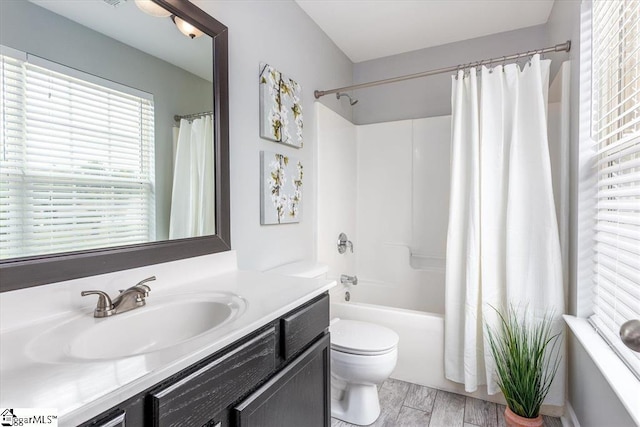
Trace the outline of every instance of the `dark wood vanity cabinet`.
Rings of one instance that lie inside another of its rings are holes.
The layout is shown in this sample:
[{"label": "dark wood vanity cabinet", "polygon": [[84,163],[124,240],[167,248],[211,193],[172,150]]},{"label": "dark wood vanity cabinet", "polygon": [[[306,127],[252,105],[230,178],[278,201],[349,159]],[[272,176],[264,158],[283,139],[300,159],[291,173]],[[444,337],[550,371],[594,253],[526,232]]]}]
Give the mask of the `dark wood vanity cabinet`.
[{"label": "dark wood vanity cabinet", "polygon": [[[328,331],[329,319],[329,298],[327,293],[315,298],[235,343],[87,422],[81,426],[132,426],[155,427],[177,426],[263,427],[330,426],[330,339]],[[122,423],[113,423],[124,418]]]}]

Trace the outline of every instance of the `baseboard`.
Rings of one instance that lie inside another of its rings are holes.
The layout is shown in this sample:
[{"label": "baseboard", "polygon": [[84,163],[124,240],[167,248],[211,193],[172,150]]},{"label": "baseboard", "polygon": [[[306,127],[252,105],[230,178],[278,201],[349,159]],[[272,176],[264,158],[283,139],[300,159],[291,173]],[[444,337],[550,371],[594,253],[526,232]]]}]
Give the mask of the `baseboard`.
[{"label": "baseboard", "polygon": [[574,411],[569,401],[566,401],[565,406],[565,412],[561,419],[563,427],[580,427],[580,424]]}]

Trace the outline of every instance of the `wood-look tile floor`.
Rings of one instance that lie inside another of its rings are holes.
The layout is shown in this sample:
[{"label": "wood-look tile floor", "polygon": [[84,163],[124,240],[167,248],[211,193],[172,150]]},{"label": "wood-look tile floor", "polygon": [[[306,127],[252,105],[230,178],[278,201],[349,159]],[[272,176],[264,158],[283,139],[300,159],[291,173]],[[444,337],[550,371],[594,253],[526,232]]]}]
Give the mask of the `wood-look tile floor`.
[{"label": "wood-look tile floor", "polygon": [[[503,414],[506,407],[498,404],[393,379],[387,379],[379,389],[379,395],[381,410],[380,417],[370,426],[403,427],[505,427]],[[561,419],[544,416],[544,426],[549,427],[562,427]],[[333,418],[331,427],[351,427],[351,424]]]}]

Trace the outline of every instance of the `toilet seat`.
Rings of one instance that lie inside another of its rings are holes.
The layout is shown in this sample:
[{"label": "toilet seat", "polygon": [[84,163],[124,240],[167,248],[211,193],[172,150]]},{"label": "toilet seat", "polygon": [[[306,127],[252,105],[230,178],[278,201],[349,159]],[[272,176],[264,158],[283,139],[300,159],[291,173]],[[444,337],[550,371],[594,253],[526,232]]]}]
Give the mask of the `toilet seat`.
[{"label": "toilet seat", "polygon": [[397,333],[390,329],[373,323],[341,319],[330,326],[331,338],[331,346],[332,350],[350,354],[370,356],[385,354],[393,351],[397,346],[399,339]]}]

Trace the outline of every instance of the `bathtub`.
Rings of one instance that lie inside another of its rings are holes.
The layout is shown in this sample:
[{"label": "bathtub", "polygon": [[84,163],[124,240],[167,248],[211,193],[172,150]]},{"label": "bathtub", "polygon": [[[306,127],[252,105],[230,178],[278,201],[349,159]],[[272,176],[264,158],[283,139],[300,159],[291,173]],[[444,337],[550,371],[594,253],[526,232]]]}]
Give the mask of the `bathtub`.
[{"label": "bathtub", "polygon": [[[463,385],[447,380],[444,374],[444,315],[412,309],[421,299],[414,297],[404,301],[397,294],[407,295],[395,291],[394,287],[381,285],[375,282],[360,281],[357,286],[337,286],[330,292],[331,302],[331,317],[344,319],[366,321],[379,324],[390,328],[398,333],[399,337],[397,366],[391,375],[391,378],[504,404],[505,402],[501,394],[495,395],[487,395],[485,387],[481,387],[474,393],[466,393]],[[351,299],[345,302],[345,294],[348,290]],[[411,309],[399,307],[401,305],[408,305]]]}]

